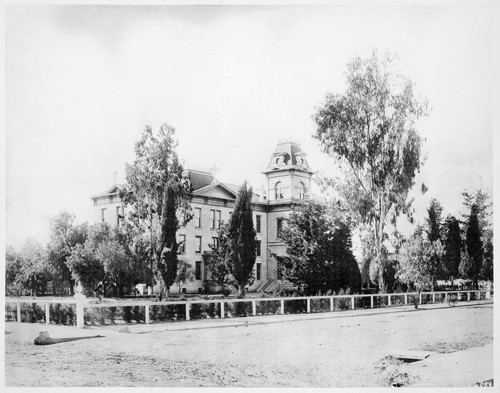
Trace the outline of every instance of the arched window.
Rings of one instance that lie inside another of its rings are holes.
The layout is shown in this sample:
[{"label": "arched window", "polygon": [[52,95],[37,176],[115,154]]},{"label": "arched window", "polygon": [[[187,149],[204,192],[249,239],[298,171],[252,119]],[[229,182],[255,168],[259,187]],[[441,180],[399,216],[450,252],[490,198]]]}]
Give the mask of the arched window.
[{"label": "arched window", "polygon": [[298,198],[302,200],[305,199],[305,186],[303,182],[300,182],[298,185]]},{"label": "arched window", "polygon": [[275,198],[276,200],[281,199],[283,199],[283,195],[282,184],[279,180],[275,185]]}]

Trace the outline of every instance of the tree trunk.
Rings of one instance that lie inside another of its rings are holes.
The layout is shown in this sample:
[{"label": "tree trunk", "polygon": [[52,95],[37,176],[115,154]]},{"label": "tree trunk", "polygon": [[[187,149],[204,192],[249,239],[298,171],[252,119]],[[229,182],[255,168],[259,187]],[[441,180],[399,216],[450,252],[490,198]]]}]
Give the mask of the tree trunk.
[{"label": "tree trunk", "polygon": [[70,296],[74,296],[75,292],[75,290],[76,280],[75,280],[71,278],[70,279],[69,281],[70,285]]},{"label": "tree trunk", "polygon": [[238,297],[243,298],[245,297],[245,286],[239,283],[237,284],[238,286]]}]

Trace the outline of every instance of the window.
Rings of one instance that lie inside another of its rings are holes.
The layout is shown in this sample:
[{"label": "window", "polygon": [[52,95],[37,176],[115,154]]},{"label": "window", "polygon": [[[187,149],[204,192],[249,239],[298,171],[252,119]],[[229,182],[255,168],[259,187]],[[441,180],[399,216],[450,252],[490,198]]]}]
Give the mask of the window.
[{"label": "window", "polygon": [[218,248],[219,244],[219,238],[217,237],[212,237],[212,244],[213,248]]},{"label": "window", "polygon": [[256,256],[259,257],[261,256],[261,242],[262,241],[258,240],[256,242]]},{"label": "window", "polygon": [[185,254],[185,247],[186,235],[181,234],[180,236],[179,234],[179,238],[178,253],[181,254]]},{"label": "window", "polygon": [[279,217],[281,218],[277,218],[277,235],[279,238],[282,229],[283,223],[283,218]]},{"label": "window", "polygon": [[210,227],[211,229],[215,229],[216,228],[215,223],[216,211],[214,210],[210,210]]},{"label": "window", "polygon": [[120,223],[120,220],[123,219],[124,219],[124,210],[123,206],[117,206],[116,209],[116,221],[117,227]]},{"label": "window", "polygon": [[298,186],[298,198],[302,200],[306,199],[305,198],[305,187],[303,183],[301,181]]},{"label": "window", "polygon": [[106,208],[102,208],[101,211],[101,222],[105,222],[105,214],[107,209]]},{"label": "window", "polygon": [[261,280],[261,263],[256,263],[256,280]]},{"label": "window", "polygon": [[200,228],[201,226],[201,208],[195,208],[194,219],[194,223],[196,228]]},{"label": "window", "polygon": [[221,212],[222,211],[218,210],[216,212],[216,219],[215,223],[216,225],[216,229],[220,229],[221,219]]},{"label": "window", "polygon": [[197,280],[201,280],[202,278],[202,271],[201,266],[202,262],[200,261],[196,261],[195,264],[195,279]]},{"label": "window", "polygon": [[197,253],[201,253],[202,243],[202,237],[200,236],[196,236],[195,239],[195,252]]},{"label": "window", "polygon": [[256,215],[256,232],[259,233],[261,232],[261,217],[260,215]]},{"label": "window", "polygon": [[211,221],[210,228],[213,229],[220,229],[221,215],[221,211],[219,210],[210,210],[210,223]]},{"label": "window", "polygon": [[283,193],[282,184],[279,180],[275,185],[275,198],[276,200],[281,199],[283,199]]}]

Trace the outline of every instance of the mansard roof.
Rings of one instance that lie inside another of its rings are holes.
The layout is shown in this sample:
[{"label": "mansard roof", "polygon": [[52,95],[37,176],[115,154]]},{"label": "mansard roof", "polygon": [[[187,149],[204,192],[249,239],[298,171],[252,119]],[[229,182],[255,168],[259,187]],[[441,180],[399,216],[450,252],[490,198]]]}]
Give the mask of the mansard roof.
[{"label": "mansard roof", "polygon": [[193,191],[203,188],[209,185],[214,181],[214,177],[213,173],[201,170],[195,169],[186,169],[183,174],[187,174],[189,178]]},{"label": "mansard roof", "polygon": [[266,174],[271,172],[291,169],[305,171],[303,172],[313,173],[306,159],[307,154],[300,147],[299,143],[288,140],[278,143],[269,163],[267,168],[262,172]]}]

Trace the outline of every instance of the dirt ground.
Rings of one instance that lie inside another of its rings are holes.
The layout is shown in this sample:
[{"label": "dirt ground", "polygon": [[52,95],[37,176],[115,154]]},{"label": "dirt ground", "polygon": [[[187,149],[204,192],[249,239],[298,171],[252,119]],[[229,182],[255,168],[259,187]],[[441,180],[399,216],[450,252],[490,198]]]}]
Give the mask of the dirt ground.
[{"label": "dirt ground", "polygon": [[[118,326],[101,329],[80,329],[68,327],[5,323],[5,385],[41,387],[59,386],[228,387],[357,387],[410,386],[468,386],[493,378],[493,304],[483,304],[452,307],[427,307],[417,311],[409,307],[389,312],[349,312],[309,315],[298,318],[292,316],[243,318],[237,320],[237,324],[208,323],[200,321],[155,325],[130,326],[130,333],[121,333]],[[53,338],[100,335],[105,337],[91,338],[45,346],[34,346],[33,340],[41,329],[47,329]],[[403,363],[390,355],[423,351],[430,355],[424,360],[412,363]]]}]

